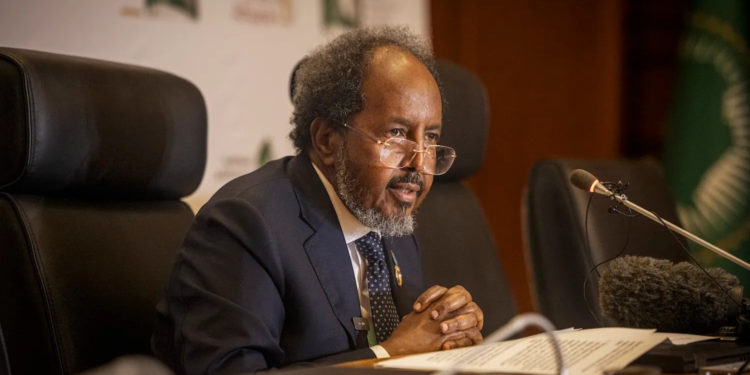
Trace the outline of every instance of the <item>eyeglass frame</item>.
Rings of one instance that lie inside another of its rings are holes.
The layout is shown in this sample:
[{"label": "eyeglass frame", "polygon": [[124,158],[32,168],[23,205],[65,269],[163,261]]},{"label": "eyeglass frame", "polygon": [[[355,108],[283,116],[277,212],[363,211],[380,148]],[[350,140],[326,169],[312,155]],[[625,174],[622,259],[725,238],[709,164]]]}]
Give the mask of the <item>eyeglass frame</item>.
[{"label": "eyeglass frame", "polygon": [[[344,128],[353,130],[357,133],[373,141],[381,147],[381,151],[379,159],[380,162],[390,168],[397,169],[403,169],[407,167],[393,167],[386,164],[383,160],[382,147],[386,146],[389,141],[396,139],[403,140],[414,143],[418,148],[412,151],[412,155],[409,159],[408,163],[412,162],[418,153],[425,153],[429,147],[442,147],[451,150],[452,152],[450,156],[453,159],[444,172],[437,174],[428,172],[423,169],[424,173],[432,175],[441,175],[446,173],[450,170],[457,155],[455,149],[451,147],[442,145],[431,145],[423,146],[421,150],[418,149],[419,144],[408,139],[396,137],[390,137],[384,141],[377,138],[360,129],[350,125],[345,122],[339,124]],[[437,155],[436,151],[435,155]],[[437,164],[437,157],[436,162]]]}]

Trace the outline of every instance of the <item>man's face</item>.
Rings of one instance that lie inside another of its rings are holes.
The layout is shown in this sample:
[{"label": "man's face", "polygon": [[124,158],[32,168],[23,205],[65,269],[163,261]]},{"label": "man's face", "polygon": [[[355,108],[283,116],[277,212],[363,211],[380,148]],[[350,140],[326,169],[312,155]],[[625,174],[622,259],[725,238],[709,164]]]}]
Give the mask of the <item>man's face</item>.
[{"label": "man's face", "polygon": [[[363,80],[362,90],[365,108],[350,119],[348,124],[382,141],[396,136],[417,142],[419,148],[436,143],[440,136],[442,116],[441,98],[436,82],[425,66],[409,53],[395,47],[381,47],[375,50],[370,67]],[[424,198],[432,185],[433,176],[421,172],[421,158],[418,154],[411,164],[402,169],[396,169],[383,165],[380,161],[381,145],[355,131],[347,130],[335,162],[337,191],[346,205],[363,224],[380,230],[382,234],[390,236],[407,234],[413,231],[413,214]]]}]

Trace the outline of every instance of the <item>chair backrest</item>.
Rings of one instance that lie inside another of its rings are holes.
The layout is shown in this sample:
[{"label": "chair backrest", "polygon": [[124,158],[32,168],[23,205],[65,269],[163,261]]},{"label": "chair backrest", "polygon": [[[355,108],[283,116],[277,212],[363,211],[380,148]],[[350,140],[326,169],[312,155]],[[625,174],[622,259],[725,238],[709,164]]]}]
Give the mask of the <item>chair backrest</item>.
[{"label": "chair backrest", "polygon": [[457,64],[439,59],[437,66],[447,106],[444,110],[443,127],[441,143],[456,148],[457,156],[454,164],[447,174],[435,178],[432,188],[418,212],[416,234],[422,254],[424,278],[427,285],[438,284],[448,286],[460,284],[467,288],[485,313],[485,333],[491,332],[509,320],[516,312],[514,300],[498,256],[498,250],[477,198],[462,181],[478,171],[484,159],[489,125],[489,106],[484,86],[477,76]]},{"label": "chair backrest", "polygon": [[[548,317],[559,328],[573,327],[588,328],[607,324],[598,311],[598,274],[592,271],[585,286],[584,281],[594,266],[620,253],[653,257],[681,261],[687,258],[680,245],[665,228],[643,217],[629,218],[621,214],[609,213],[609,207],[614,203],[604,196],[594,196],[570,185],[569,173],[578,168],[589,171],[603,181],[621,182],[630,184],[624,193],[634,202],[656,213],[665,219],[678,224],[674,202],[669,193],[658,163],[648,159],[635,161],[621,160],[557,160],[542,160],[532,167],[524,199],[523,220],[527,264],[530,272],[533,295],[537,311]],[[588,227],[589,246],[586,245],[586,220]]]},{"label": "chair backrest", "polygon": [[101,364],[125,353],[150,353],[149,342],[158,301],[179,245],[193,217],[190,208],[179,199],[196,189],[202,177],[206,155],[206,109],[198,88],[179,77],[151,69],[77,57],[0,47],[0,307],[0,325],[5,341],[11,374],[73,374]]},{"label": "chair backrest", "polygon": [[8,359],[7,349],[6,348],[4,336],[2,332],[2,327],[0,324],[0,373],[6,374],[10,374],[10,363]]}]

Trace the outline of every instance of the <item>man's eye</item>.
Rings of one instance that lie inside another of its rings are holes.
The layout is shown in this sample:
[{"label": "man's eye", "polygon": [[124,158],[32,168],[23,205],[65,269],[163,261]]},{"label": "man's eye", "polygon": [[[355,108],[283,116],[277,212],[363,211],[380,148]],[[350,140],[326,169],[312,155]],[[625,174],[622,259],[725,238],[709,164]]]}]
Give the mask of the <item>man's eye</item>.
[{"label": "man's eye", "polygon": [[397,128],[392,128],[394,129],[390,129],[389,132],[390,136],[394,137],[401,136],[405,136],[405,133],[403,129]]},{"label": "man's eye", "polygon": [[426,140],[429,142],[434,144],[438,142],[440,137],[440,135],[436,133],[427,133],[425,136]]}]

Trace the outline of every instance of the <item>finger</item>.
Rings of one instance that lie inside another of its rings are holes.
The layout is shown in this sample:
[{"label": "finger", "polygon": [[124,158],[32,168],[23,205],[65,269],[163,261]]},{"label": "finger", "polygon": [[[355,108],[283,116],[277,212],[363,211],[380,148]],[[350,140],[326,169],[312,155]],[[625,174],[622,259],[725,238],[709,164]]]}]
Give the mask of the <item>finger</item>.
[{"label": "finger", "polygon": [[483,311],[477,304],[477,311],[475,311],[475,315],[477,316],[477,329],[481,331],[483,328],[484,320],[484,316]]},{"label": "finger", "polygon": [[484,319],[484,315],[483,311],[476,302],[472,301],[462,308],[456,311],[456,315],[473,314],[476,316],[477,325],[476,325],[479,330],[483,329]]},{"label": "finger", "polygon": [[463,331],[466,335],[466,337],[472,341],[474,345],[478,345],[482,343],[483,341],[483,337],[480,330],[476,328],[473,328]]},{"label": "finger", "polygon": [[[481,344],[483,341],[483,337],[480,330],[474,328],[465,330],[450,334],[445,336],[447,338],[441,347],[441,349],[445,350],[468,346],[477,345]],[[453,336],[458,333],[462,333],[465,335],[463,337],[459,336]]]},{"label": "finger", "polygon": [[441,349],[442,350],[448,350],[453,349],[458,347],[458,345],[456,341],[450,340],[452,341],[447,341],[442,344]]},{"label": "finger", "polygon": [[466,304],[460,308],[452,312],[445,317],[445,319],[447,319],[460,315],[474,313],[481,310],[476,302],[473,301]]},{"label": "finger", "polygon": [[451,333],[457,331],[461,331],[466,330],[472,328],[476,328],[478,323],[477,317],[473,312],[468,314],[460,315],[450,319],[444,321],[440,323],[440,329],[443,334]]},{"label": "finger", "polygon": [[439,285],[433,285],[420,295],[417,299],[413,305],[414,312],[420,312],[424,310],[429,305],[443,296],[448,290],[447,288]]},{"label": "finger", "polygon": [[459,285],[455,285],[446,291],[446,294],[468,294],[470,297],[470,294],[463,286]]},{"label": "finger", "polygon": [[476,314],[477,328],[481,330],[483,328],[484,320],[484,316],[483,312],[476,302],[472,301],[461,308],[453,312],[446,315],[445,321],[462,315],[469,314]]},{"label": "finger", "polygon": [[449,314],[463,307],[467,304],[471,302],[471,295],[464,290],[463,292],[451,293],[447,293],[434,304],[429,316],[436,320],[442,320]]},{"label": "finger", "polygon": [[457,341],[462,340],[467,338],[466,333],[462,331],[458,331],[460,332],[456,332],[446,335],[442,336],[443,343],[440,346],[441,349],[446,350],[458,347],[457,345]]},{"label": "finger", "polygon": [[446,350],[470,346],[474,345],[473,341],[470,338],[466,337],[464,338],[444,343],[441,349]]}]

